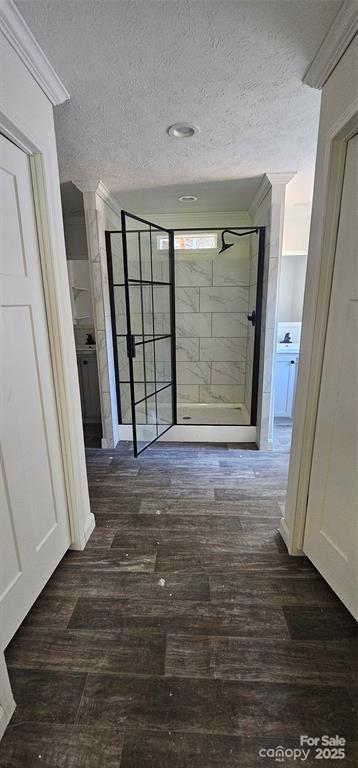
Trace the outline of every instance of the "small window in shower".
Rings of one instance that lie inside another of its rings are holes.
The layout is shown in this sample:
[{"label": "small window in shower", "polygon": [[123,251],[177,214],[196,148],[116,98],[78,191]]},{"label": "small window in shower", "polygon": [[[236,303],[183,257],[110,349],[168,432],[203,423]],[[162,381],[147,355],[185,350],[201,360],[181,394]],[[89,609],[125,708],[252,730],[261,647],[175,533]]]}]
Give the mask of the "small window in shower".
[{"label": "small window in shower", "polygon": [[[217,250],[217,233],[197,233],[191,234],[175,235],[174,242],[174,246],[175,250]],[[168,250],[168,237],[164,235],[159,235],[157,238],[157,244],[158,250]]]}]

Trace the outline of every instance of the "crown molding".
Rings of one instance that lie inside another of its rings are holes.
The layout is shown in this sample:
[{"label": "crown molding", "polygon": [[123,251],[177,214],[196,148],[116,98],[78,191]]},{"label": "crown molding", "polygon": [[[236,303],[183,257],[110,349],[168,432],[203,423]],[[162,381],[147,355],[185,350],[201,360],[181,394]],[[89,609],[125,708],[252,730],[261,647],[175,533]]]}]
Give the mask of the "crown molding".
[{"label": "crown molding", "polygon": [[102,181],[96,178],[95,179],[79,180],[73,180],[73,183],[83,194],[88,193],[94,193],[102,199],[116,215],[120,217],[121,213],[121,209],[117,202],[110,191]]},{"label": "crown molding", "polygon": [[[248,216],[248,210],[224,211],[217,211],[213,210],[203,211],[190,211],[174,210],[176,211],[162,213],[157,211],[151,212],[139,212],[139,216],[146,218],[150,221],[151,219],[155,224],[155,217],[160,217],[160,221],[168,224],[168,228],[171,228],[170,225],[174,218],[183,218],[187,222],[192,222],[196,223],[198,219],[207,217],[209,216],[213,218],[218,217],[218,218],[232,216],[241,217]],[[212,228],[216,228],[214,224]]]},{"label": "crown molding", "polygon": [[99,181],[96,192],[99,197],[106,203],[117,216],[121,217],[121,209],[117,202],[108,188],[104,185],[102,181]]},{"label": "crown molding", "polygon": [[0,0],[0,29],[7,40],[23,62],[30,73],[53,105],[58,105],[70,99],[70,95],[58,76],[36,40],[34,36],[12,0]]},{"label": "crown molding", "polygon": [[276,184],[282,184],[287,185],[294,177],[297,173],[297,171],[289,171],[285,172],[268,172],[265,174],[272,187]]},{"label": "crown molding", "polygon": [[259,185],[249,206],[248,211],[250,216],[253,216],[261,204],[271,188],[271,184],[266,174],[262,178],[262,179]]},{"label": "crown molding", "polygon": [[262,203],[264,199],[273,186],[278,185],[286,185],[296,174],[296,172],[266,172],[261,181],[250,205],[248,209],[250,216],[253,216]]},{"label": "crown molding", "polygon": [[100,183],[100,180],[97,178],[91,178],[89,179],[71,180],[72,182],[83,194],[88,193],[96,193]]},{"label": "crown molding", "polygon": [[355,35],[358,31],[358,8],[356,0],[345,0],[342,5],[315,56],[305,74],[303,79],[303,83],[317,89],[322,89],[334,69]]}]

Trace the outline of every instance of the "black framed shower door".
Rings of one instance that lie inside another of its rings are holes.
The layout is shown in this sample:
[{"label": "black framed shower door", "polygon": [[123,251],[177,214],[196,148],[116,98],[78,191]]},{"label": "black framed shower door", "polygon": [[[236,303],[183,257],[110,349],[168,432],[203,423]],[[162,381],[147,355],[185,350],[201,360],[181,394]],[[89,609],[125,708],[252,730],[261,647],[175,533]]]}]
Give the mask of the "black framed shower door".
[{"label": "black framed shower door", "polygon": [[130,419],[132,425],[134,456],[138,456],[176,423],[176,377],[174,267],[174,232],[122,210],[121,215],[121,232],[106,232],[107,258],[118,410],[119,423]]}]

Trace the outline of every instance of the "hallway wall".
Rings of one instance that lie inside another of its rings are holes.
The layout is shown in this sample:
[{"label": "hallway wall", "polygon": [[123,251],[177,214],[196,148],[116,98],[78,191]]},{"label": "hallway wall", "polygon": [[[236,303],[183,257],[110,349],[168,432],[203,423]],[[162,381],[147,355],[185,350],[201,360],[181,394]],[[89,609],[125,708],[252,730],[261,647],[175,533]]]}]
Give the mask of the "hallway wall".
[{"label": "hallway wall", "polygon": [[278,301],[278,293],[280,266],[281,259],[286,185],[292,179],[295,174],[282,172],[265,175],[250,208],[253,223],[259,226],[265,226],[265,239],[262,314],[262,325],[260,345],[260,359],[257,428],[258,445],[261,450],[272,450],[273,446],[274,386],[274,370]]},{"label": "hallway wall", "polygon": [[[322,89],[321,108],[311,226],[307,266],[307,276],[303,310],[299,368],[296,395],[292,445],[286,505],[280,528],[281,533],[291,554],[302,554],[302,550],[311,470],[312,454],[316,422],[319,393],[317,382],[321,382],[322,366],[322,354],[324,349],[328,306],[327,297],[324,292],[325,286],[330,286],[337,233],[338,216],[332,201],[340,199],[341,191],[339,187],[340,178],[336,160],[338,149],[343,152],[339,135],[354,114],[357,122],[357,79],[358,41],[355,37],[327,79]],[[330,182],[330,173],[336,181],[338,189],[334,189]],[[326,418],[331,419],[331,414]]]},{"label": "hallway wall", "polygon": [[102,448],[114,448],[118,442],[118,427],[117,404],[111,320],[108,284],[105,233],[106,229],[120,229],[120,217],[119,212],[107,188],[98,180],[90,180],[83,182],[78,181],[74,182],[83,194],[90,273],[96,342],[98,373],[100,390],[102,433]]},{"label": "hallway wall", "polygon": [[282,254],[279,284],[279,295],[278,318],[278,322],[301,322],[302,318],[305,285],[307,262],[307,254]]}]

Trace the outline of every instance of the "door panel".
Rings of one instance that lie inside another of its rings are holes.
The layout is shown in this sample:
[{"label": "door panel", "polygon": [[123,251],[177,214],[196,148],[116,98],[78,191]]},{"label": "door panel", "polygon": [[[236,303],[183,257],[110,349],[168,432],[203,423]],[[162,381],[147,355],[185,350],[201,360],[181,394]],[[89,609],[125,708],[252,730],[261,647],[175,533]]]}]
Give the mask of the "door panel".
[{"label": "door panel", "polygon": [[316,426],[304,543],[304,550],[350,611],[358,618],[357,589],[358,579],[357,534],[358,496],[357,491],[358,441],[357,418],[358,367],[357,352],[358,324],[357,215],[358,139],[356,135],[348,144],[333,278]]},{"label": "door panel", "polygon": [[0,227],[1,254],[0,267],[0,343],[1,395],[0,418],[1,455],[0,492],[3,502],[1,506],[1,561],[0,582],[0,606],[1,648],[5,647],[18,627],[70,544],[68,517],[46,317],[28,157],[4,137],[0,137],[0,185],[2,196]]},{"label": "door panel", "polygon": [[174,325],[174,241],[173,232],[159,227],[152,223],[122,211],[122,233],[107,232],[107,255],[118,400],[120,405],[119,421],[132,424],[134,455],[138,455],[176,422],[175,330]]}]

